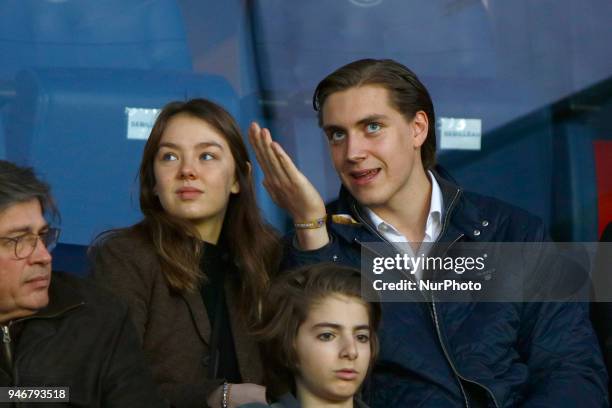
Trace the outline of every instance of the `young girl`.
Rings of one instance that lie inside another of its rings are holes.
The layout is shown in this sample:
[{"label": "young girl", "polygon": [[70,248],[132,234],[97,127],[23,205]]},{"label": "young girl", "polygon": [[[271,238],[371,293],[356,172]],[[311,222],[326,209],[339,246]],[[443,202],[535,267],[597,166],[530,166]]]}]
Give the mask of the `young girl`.
[{"label": "young girl", "polygon": [[[294,407],[307,408],[340,407],[344,408],[365,407],[364,403],[355,398],[377,354],[378,346],[376,331],[380,318],[380,304],[365,301],[362,297],[360,274],[358,270],[333,264],[318,264],[301,268],[284,275],[272,284],[264,308],[262,321],[256,332],[257,337],[261,340],[269,395],[281,395],[272,406],[285,408]],[[244,407],[265,406],[250,404]]]},{"label": "young girl", "polygon": [[264,223],[257,207],[252,182],[250,161],[238,127],[234,119],[221,107],[203,98],[169,103],[159,114],[144,149],[140,170],[140,205],[144,218],[137,225],[104,234],[93,247],[94,278],[110,287],[127,300],[145,352],[163,394],[175,407],[236,406],[246,402],[265,401],[265,390],[261,385],[262,369],[257,346],[248,334],[248,329],[258,317],[261,302],[278,257],[279,243],[273,230]]}]

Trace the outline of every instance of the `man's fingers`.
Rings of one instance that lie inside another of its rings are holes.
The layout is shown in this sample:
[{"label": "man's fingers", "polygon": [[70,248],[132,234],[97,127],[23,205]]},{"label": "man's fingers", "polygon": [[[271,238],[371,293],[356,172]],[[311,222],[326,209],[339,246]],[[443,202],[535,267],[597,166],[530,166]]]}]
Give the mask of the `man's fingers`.
[{"label": "man's fingers", "polygon": [[263,128],[261,132],[264,147],[262,152],[271,170],[271,182],[278,188],[287,188],[290,181],[272,146],[274,142],[268,129]]},{"label": "man's fingers", "polygon": [[291,159],[278,143],[273,141],[270,131],[266,128],[260,128],[254,121],[249,128],[249,140],[253,147],[255,152],[256,158],[260,165],[264,174],[264,179],[262,183],[275,203],[283,208],[288,209],[291,205],[290,200],[295,199],[295,187],[301,185],[300,180],[301,174]]},{"label": "man's fingers", "polygon": [[300,170],[296,167],[293,161],[290,157],[278,143],[274,142],[272,144],[272,149],[276,156],[286,175],[290,182],[295,183],[297,179],[301,174]]},{"label": "man's fingers", "polygon": [[248,131],[249,135],[249,140],[252,146],[257,160],[266,178],[271,176],[272,171],[268,162],[267,157],[265,153],[265,146],[263,140],[262,130],[256,122],[252,122],[250,126]]}]

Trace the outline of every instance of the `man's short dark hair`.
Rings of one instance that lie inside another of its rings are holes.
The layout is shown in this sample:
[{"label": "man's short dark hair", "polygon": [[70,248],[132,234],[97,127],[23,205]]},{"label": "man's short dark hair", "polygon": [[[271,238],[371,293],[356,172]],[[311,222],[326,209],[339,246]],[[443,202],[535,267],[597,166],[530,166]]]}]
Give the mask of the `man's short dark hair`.
[{"label": "man's short dark hair", "polygon": [[403,115],[410,122],[418,111],[424,111],[429,119],[428,135],[424,143],[421,147],[421,156],[423,167],[429,170],[435,163],[436,140],[435,127],[435,116],[433,104],[428,91],[415,74],[407,67],[391,59],[362,59],[350,63],[336,70],[321,81],[314,92],[313,101],[313,106],[318,115],[319,126],[322,126],[322,109],[326,100],[331,94],[352,88],[367,85],[379,85],[388,90],[390,97],[390,104]]},{"label": "man's short dark hair", "polygon": [[32,168],[26,167],[22,167],[8,161],[0,160],[0,212],[15,204],[26,202],[36,198],[41,206],[43,213],[48,212],[54,217],[58,217],[59,215],[51,195],[49,185],[37,178]]}]

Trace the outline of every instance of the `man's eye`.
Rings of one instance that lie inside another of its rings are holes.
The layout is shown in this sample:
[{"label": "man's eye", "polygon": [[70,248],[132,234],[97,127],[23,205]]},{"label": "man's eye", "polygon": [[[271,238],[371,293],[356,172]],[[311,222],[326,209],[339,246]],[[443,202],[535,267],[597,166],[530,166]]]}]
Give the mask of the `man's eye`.
[{"label": "man's eye", "polygon": [[328,138],[331,143],[337,143],[343,140],[346,136],[345,132],[341,131],[334,131],[332,132],[331,132]]},{"label": "man's eye", "polygon": [[166,161],[171,161],[178,160],[178,158],[176,154],[170,152],[166,152],[161,155],[161,160]]},{"label": "man's eye", "polygon": [[369,133],[373,133],[378,131],[382,128],[381,124],[374,122],[367,124],[367,132]]},{"label": "man's eye", "polygon": [[335,337],[333,333],[326,332],[328,333],[322,333],[317,336],[318,339],[324,341],[331,341]]},{"label": "man's eye", "polygon": [[211,160],[212,160],[216,157],[215,156],[209,153],[202,153],[200,156],[200,160],[206,161]]}]

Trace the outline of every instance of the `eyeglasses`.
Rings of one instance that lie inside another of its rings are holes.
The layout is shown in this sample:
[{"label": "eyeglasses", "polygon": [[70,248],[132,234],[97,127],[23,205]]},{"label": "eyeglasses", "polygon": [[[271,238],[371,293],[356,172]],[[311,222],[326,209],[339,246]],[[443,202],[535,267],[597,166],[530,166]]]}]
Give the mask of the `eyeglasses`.
[{"label": "eyeglasses", "polygon": [[39,240],[45,245],[46,249],[50,252],[54,249],[58,241],[60,230],[59,228],[49,228],[47,231],[37,234],[28,233],[15,238],[7,237],[0,237],[0,240],[11,241],[14,245],[14,251],[16,259],[24,259],[30,256],[34,252]]}]

